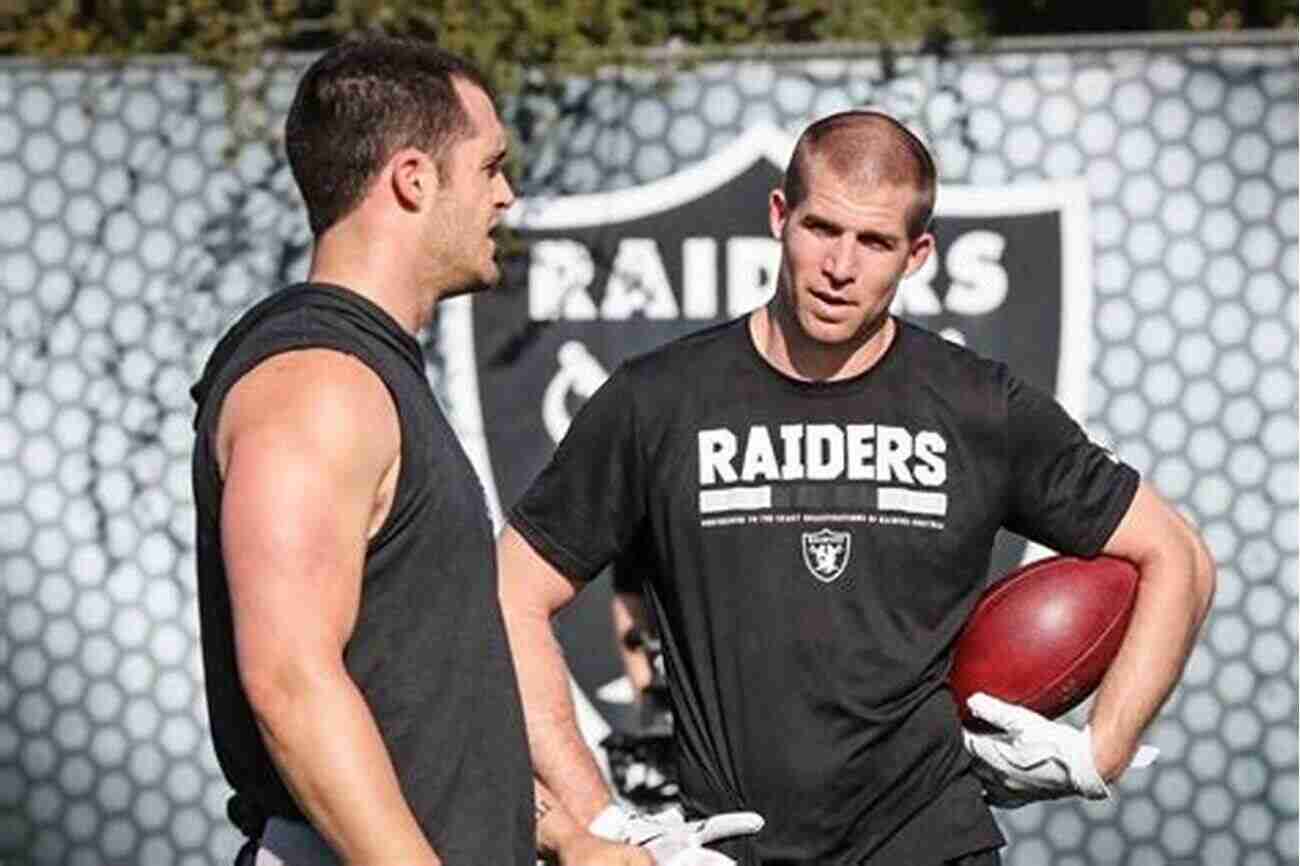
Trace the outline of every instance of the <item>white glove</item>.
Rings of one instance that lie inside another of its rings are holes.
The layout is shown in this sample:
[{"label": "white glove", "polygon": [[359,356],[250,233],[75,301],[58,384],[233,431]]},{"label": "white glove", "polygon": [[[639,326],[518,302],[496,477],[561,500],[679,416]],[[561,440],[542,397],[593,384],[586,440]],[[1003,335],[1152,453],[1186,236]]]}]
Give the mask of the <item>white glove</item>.
[{"label": "white glove", "polygon": [[[1096,769],[1090,728],[1077,729],[1068,724],[1052,721],[1024,707],[1004,702],[979,692],[968,699],[968,706],[974,716],[1001,729],[1001,733],[983,734],[962,730],[966,749],[976,758],[975,772],[983,784],[987,801],[1002,808],[1015,808],[1032,802],[1076,795],[1093,800],[1108,799],[1110,791]],[[1135,767],[1148,766],[1159,753],[1154,747],[1142,746],[1131,765]]]},{"label": "white glove", "polygon": [[594,835],[607,840],[646,848],[658,866],[734,866],[735,861],[718,852],[702,847],[711,842],[757,833],[764,826],[764,819],[755,812],[732,812],[718,814],[702,820],[686,821],[681,811],[675,807],[652,815],[630,811],[612,803],[594,819],[587,829]]}]

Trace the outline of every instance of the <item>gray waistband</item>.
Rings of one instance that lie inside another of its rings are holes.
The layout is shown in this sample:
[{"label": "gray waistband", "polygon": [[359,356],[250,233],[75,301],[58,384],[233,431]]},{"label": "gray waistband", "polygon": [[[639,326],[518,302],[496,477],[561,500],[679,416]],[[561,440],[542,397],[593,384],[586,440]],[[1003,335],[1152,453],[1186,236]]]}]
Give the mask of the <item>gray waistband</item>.
[{"label": "gray waistband", "polygon": [[260,849],[253,866],[340,866],[341,862],[323,838],[311,825],[272,816],[268,820],[260,841]]}]

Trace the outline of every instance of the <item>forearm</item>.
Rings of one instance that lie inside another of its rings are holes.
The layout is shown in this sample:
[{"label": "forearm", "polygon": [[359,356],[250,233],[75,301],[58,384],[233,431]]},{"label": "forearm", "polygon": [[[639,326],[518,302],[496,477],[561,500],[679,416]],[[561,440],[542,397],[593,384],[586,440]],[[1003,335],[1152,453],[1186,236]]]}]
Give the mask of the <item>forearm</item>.
[{"label": "forearm", "polygon": [[584,827],[612,800],[611,795],[592,753],[581,735],[570,690],[568,669],[545,612],[512,609],[508,604],[505,609],[505,621],[518,677],[525,714],[529,745],[535,773],[572,818]]},{"label": "forearm", "polygon": [[1213,588],[1213,565],[1203,546],[1193,537],[1184,545],[1168,549],[1138,564],[1141,574],[1136,604],[1124,643],[1098,691],[1090,719],[1097,769],[1103,778],[1111,782],[1126,769],[1137,748],[1143,731],[1155,716],[1178,681],[1208,610]]},{"label": "forearm", "polygon": [[363,697],[341,667],[330,671],[298,672],[292,687],[279,690],[262,690],[255,702],[256,717],[268,750],[294,796],[311,822],[346,864],[435,866],[441,862],[423,833],[402,794],[393,764]]}]

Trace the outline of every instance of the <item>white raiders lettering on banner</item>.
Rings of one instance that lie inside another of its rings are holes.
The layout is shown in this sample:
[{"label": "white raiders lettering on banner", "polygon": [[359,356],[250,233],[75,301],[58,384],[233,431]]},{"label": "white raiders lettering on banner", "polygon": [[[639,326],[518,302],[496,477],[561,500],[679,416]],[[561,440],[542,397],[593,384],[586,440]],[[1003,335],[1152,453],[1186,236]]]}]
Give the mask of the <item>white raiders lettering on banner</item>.
[{"label": "white raiders lettering on banner", "polygon": [[[717,237],[691,236],[681,241],[679,281],[671,281],[659,240],[648,237],[626,237],[618,239],[601,284],[591,246],[577,239],[542,239],[531,245],[527,280],[528,314],[532,321],[608,321],[685,319],[703,322],[739,316],[766,302],[774,289],[773,278],[780,261],[780,242],[769,236],[728,238],[720,245]],[[899,315],[936,316],[946,312],[956,316],[983,316],[994,312],[1006,299],[1010,279],[1002,260],[1008,238],[994,230],[972,229],[958,235],[901,285],[892,310]],[[933,285],[942,269],[949,287],[941,296]],[[966,342],[959,326],[945,329],[955,342]],[[718,271],[725,274],[724,284],[719,288]]]}]

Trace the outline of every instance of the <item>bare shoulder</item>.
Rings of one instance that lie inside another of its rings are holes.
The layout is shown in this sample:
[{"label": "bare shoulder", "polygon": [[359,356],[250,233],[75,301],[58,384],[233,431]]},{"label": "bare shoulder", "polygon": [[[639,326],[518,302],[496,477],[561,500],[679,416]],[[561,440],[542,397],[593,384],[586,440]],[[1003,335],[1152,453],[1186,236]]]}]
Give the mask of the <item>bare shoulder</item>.
[{"label": "bare shoulder", "polygon": [[338,456],[362,470],[385,467],[396,459],[401,445],[397,411],[387,387],[372,369],[352,355],[329,349],[304,349],[273,355],[243,376],[232,388],[223,405],[218,426],[218,457],[224,473],[235,444],[265,443],[275,449],[292,449],[327,460]]},{"label": "bare shoulder", "polygon": [[223,402],[217,430],[217,449],[224,484],[221,507],[221,546],[244,665],[251,656],[283,660],[286,648],[298,659],[322,652],[332,660],[352,630],[358,608],[366,545],[386,519],[397,472],[400,437],[395,406],[379,376],[356,358],[333,350],[309,349],[274,355],[241,377]]}]

